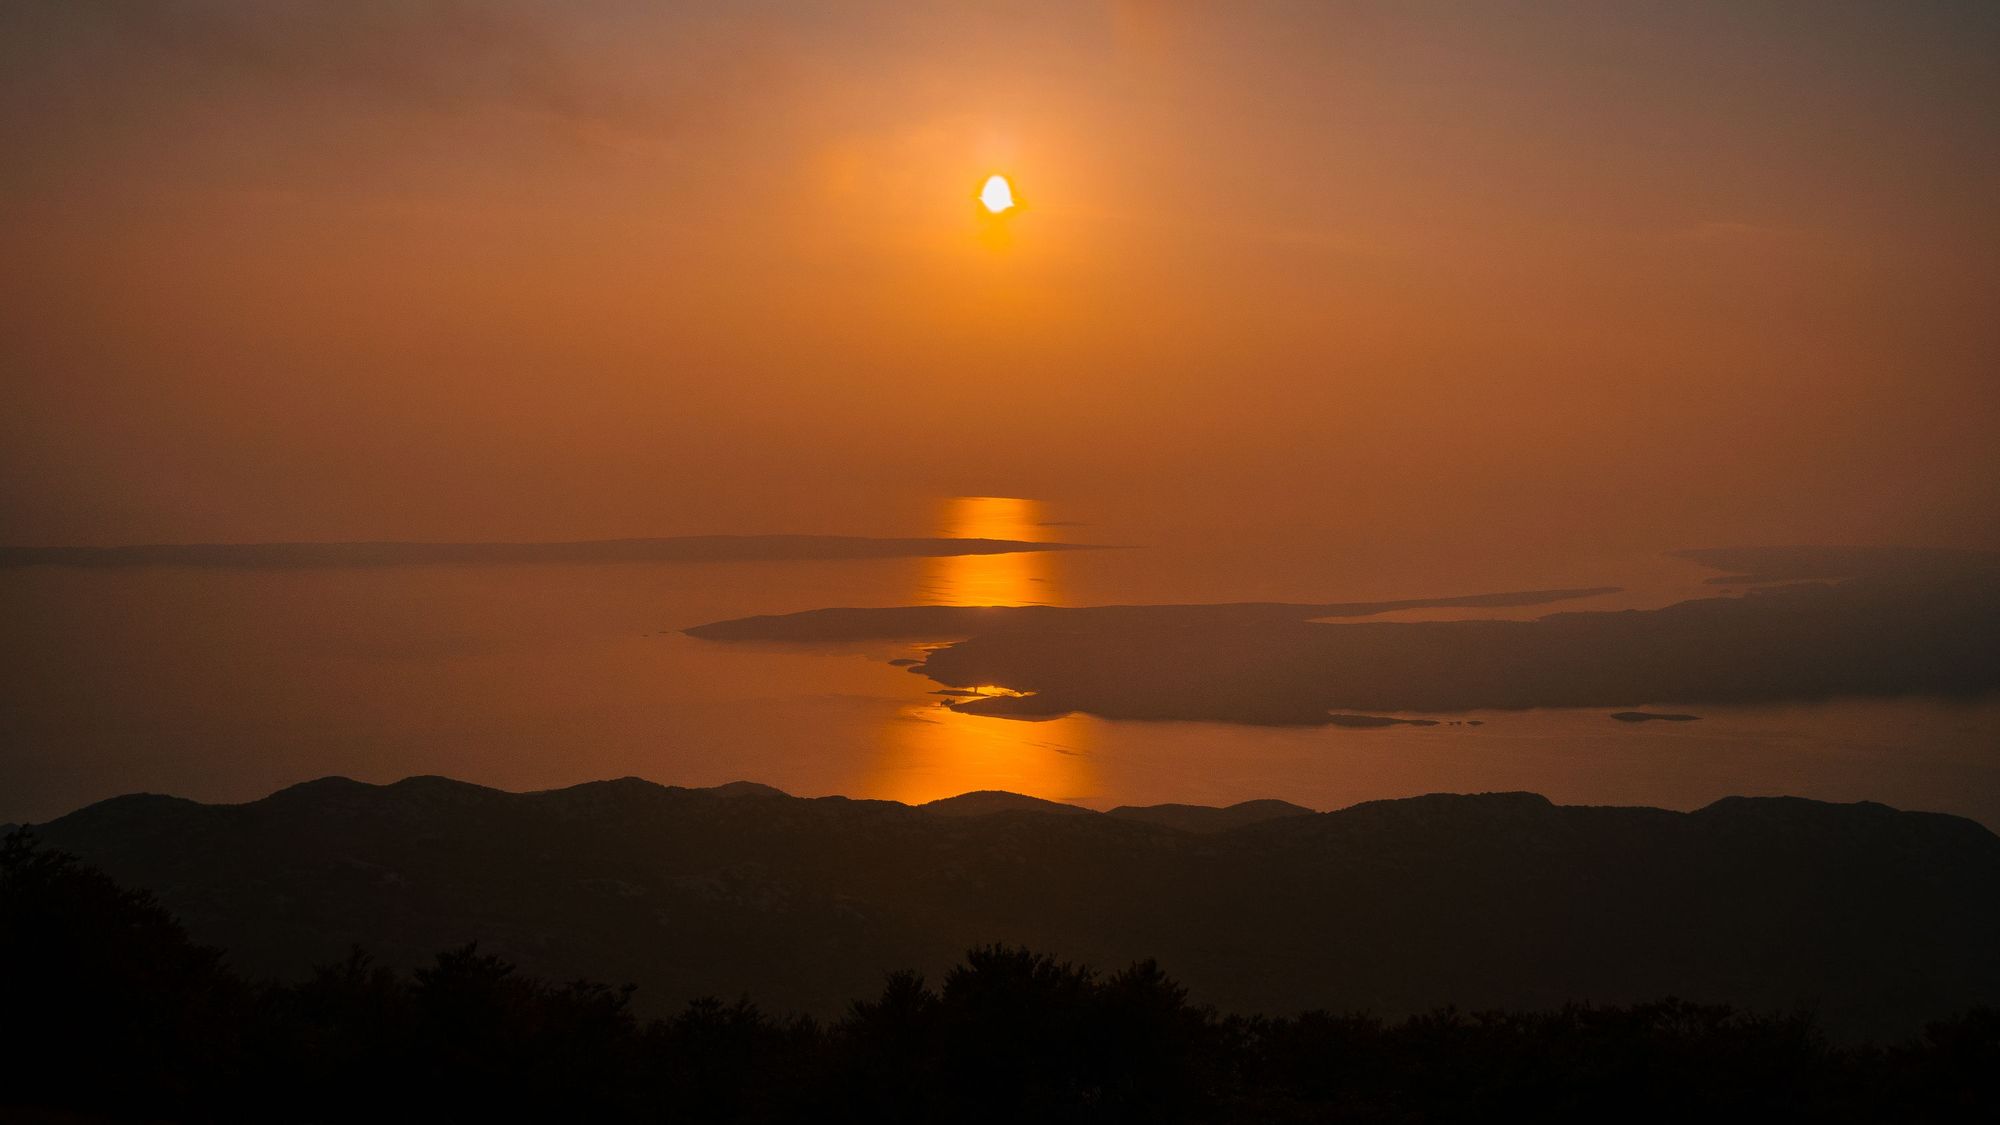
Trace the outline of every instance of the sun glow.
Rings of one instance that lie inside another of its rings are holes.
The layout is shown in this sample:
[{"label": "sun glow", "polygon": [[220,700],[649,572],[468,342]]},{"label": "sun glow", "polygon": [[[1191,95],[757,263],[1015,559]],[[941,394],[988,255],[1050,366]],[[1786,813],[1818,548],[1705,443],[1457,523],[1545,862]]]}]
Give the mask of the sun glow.
[{"label": "sun glow", "polygon": [[[982,684],[943,689],[951,694],[932,695],[921,687],[904,688],[914,696],[886,727],[865,791],[871,795],[915,804],[981,789],[999,789],[1061,801],[1093,797],[1099,788],[1090,719],[1073,715],[1033,722],[957,710],[951,705],[1026,694],[1003,684]],[[967,606],[1050,604],[1060,596],[1052,555],[1041,551],[947,557],[930,559],[914,600],[929,604]],[[937,531],[949,537],[1037,541],[1051,538],[1041,505],[1031,498],[955,497],[947,502]],[[928,654],[920,648],[900,653],[918,659]]]},{"label": "sun glow", "polygon": [[988,211],[994,214],[1000,214],[1014,207],[1015,203],[1010,183],[1004,176],[994,174],[987,179],[979,194],[979,200]]},{"label": "sun glow", "polygon": [[[1049,567],[1050,556],[1043,552],[1011,552],[937,557],[927,561],[923,597],[930,604],[973,606],[1047,604],[1054,596]],[[1046,539],[1040,504],[1033,499],[981,496],[953,498],[946,503],[940,533],[946,537],[1025,541]]]}]

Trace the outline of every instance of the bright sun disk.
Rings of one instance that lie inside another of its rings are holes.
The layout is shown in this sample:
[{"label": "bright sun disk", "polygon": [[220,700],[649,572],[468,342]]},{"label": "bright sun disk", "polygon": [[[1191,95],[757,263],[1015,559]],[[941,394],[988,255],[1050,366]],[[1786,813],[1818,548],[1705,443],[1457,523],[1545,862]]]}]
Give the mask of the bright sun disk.
[{"label": "bright sun disk", "polygon": [[996,174],[989,177],[979,194],[979,199],[990,213],[999,214],[1015,206],[1009,181],[1003,176]]}]

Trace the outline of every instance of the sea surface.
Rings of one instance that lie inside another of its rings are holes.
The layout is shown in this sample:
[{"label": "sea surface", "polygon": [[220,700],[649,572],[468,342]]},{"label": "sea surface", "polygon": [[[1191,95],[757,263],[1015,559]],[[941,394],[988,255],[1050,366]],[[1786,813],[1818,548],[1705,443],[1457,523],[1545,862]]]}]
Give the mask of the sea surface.
[{"label": "sea surface", "polygon": [[1451,615],[1534,617],[1554,610],[1641,607],[1717,593],[1699,567],[1655,553],[1555,561],[1461,557],[1399,568],[1387,548],[1346,548],[1327,537],[1231,536],[1169,526],[1140,527],[1014,497],[943,499],[932,534],[1104,544],[1112,549],[920,559],[680,564],[454,565],[298,569],[22,567],[0,572],[0,822],[42,820],[119,793],[151,790],[208,801],[244,801],[303,780],[338,774],[376,783],[433,773],[520,791],[630,775],[691,787],[753,779],[795,793],[918,801],[995,788],[1098,807],[1175,802],[1215,805],[1271,796],[1322,809],[1428,792],[1530,790],[1562,803],[1696,807],[1727,795],[1787,795],[1958,813],[2000,828],[2000,700],[1889,699],[1724,707],[1655,702],[1651,709],[1699,713],[1699,722],[1616,723],[1605,709],[1460,713],[1433,727],[1269,728],[1210,723],[1113,722],[1079,715],[1035,723],[962,714],[942,707],[933,682],[891,664],[917,649],[899,642],[828,647],[728,644],[689,639],[679,629],[726,618],[839,606],[1347,601],[1610,584],[1625,592],[1556,606],[1451,611]]}]

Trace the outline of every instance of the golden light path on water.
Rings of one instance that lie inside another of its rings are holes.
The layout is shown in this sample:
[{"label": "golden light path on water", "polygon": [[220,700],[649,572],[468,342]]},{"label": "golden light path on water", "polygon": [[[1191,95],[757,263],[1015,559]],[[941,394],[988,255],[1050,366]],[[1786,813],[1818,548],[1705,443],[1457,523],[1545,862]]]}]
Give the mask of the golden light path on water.
[{"label": "golden light path on water", "polygon": [[[1090,720],[1077,716],[1034,722],[969,715],[950,709],[945,702],[958,697],[923,695],[922,700],[900,708],[881,738],[884,749],[869,778],[870,794],[913,804],[980,790],[1002,790],[1055,800],[1084,801],[1094,796],[1099,785],[1090,752]],[[1060,602],[1056,555],[1044,551],[934,558],[928,561],[916,600],[930,604],[969,606],[1013,606]],[[945,503],[938,533],[951,537],[1043,541],[1053,539],[1038,500],[1006,497],[955,497]],[[923,694],[937,685],[912,675],[912,687]],[[981,692],[1006,690],[988,685]]]},{"label": "golden light path on water", "polygon": [[[941,557],[928,559],[920,596],[925,603],[961,606],[1011,606],[1057,603],[1050,552],[1018,552],[1014,553]],[[947,501],[938,534],[949,537],[1037,541],[1049,539],[1038,500],[1004,497],[954,497]]]}]

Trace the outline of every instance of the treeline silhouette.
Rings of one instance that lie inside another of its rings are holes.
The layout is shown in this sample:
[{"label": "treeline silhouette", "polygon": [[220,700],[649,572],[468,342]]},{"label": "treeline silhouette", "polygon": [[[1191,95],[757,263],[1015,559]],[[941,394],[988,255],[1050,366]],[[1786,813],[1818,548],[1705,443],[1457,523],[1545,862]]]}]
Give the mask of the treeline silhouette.
[{"label": "treeline silhouette", "polygon": [[880,992],[833,1021],[771,1015],[747,1001],[696,1000],[671,1018],[640,1021],[629,1007],[631,987],[536,981],[469,944],[406,976],[375,965],[360,950],[296,983],[250,983],[225,968],[220,951],[196,945],[154,899],[16,831],[0,846],[0,1118],[82,1115],[182,1120],[1145,1121],[1413,1121],[1528,1114],[1540,1119],[1681,1119],[1698,1112],[1842,1120],[1954,1120],[2000,1110],[2000,1012],[1977,1008],[1896,1046],[1832,1045],[1805,1015],[1762,1015],[1676,1001],[1527,1013],[1437,1012],[1396,1022],[1319,1012],[1289,1018],[1225,1015],[1190,1004],[1184,990],[1150,961],[1107,975],[1004,944],[975,949],[934,988],[913,972],[889,974]]}]

